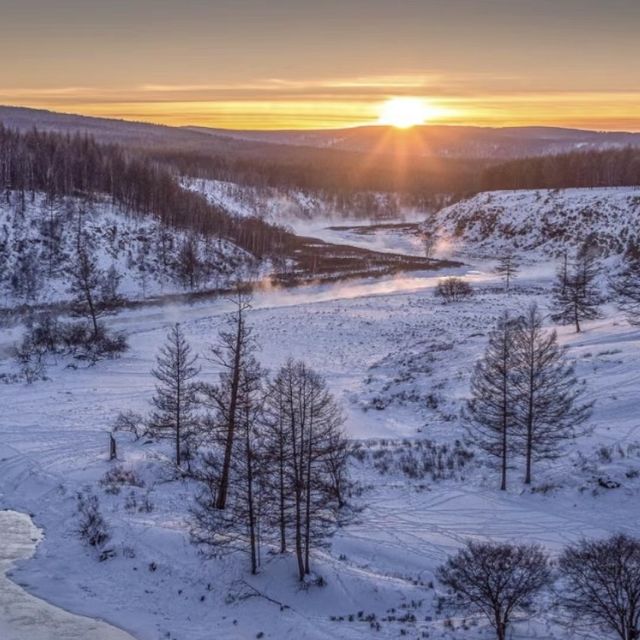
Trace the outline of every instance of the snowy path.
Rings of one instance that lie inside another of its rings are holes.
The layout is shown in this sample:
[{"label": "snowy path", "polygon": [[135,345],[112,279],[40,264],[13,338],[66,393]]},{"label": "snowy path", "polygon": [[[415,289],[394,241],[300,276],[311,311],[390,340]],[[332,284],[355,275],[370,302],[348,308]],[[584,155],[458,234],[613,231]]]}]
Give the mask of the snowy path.
[{"label": "snowy path", "polygon": [[0,637],[4,640],[133,640],[132,636],[103,622],[69,613],[27,593],[24,589],[10,580],[6,575],[16,561],[31,558],[41,537],[41,532],[27,515],[12,511],[0,511],[0,530],[3,534],[0,538]]}]

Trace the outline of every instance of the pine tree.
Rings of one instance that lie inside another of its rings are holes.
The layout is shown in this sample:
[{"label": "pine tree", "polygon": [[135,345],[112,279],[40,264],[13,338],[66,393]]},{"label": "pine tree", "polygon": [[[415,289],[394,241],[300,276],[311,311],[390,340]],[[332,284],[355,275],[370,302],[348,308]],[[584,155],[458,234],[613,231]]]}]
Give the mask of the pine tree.
[{"label": "pine tree", "polygon": [[599,307],[602,302],[601,296],[596,284],[597,271],[594,259],[587,255],[582,255],[574,263],[571,270],[566,277],[561,273],[557,279],[552,290],[552,302],[555,312],[552,316],[553,320],[565,324],[575,324],[577,334],[581,331],[580,321],[601,317]]},{"label": "pine tree", "polygon": [[515,417],[524,451],[526,464],[525,484],[531,483],[533,460],[554,459],[561,455],[563,442],[576,435],[576,429],[589,417],[591,405],[580,401],[584,391],[579,385],[574,373],[574,367],[567,361],[565,351],[558,343],[556,332],[544,332],[542,325],[542,317],[534,303],[529,308],[514,332],[514,361],[516,397]]},{"label": "pine tree", "polygon": [[475,366],[471,382],[471,397],[468,401],[465,410],[465,419],[470,436],[487,454],[498,459],[500,464],[501,490],[505,490],[507,485],[507,471],[510,458],[517,448],[516,438],[515,405],[515,397],[516,391],[514,383],[515,366],[514,357],[514,340],[518,323],[505,312],[499,319],[495,328],[490,332],[488,344],[483,357]]},{"label": "pine tree", "polygon": [[169,332],[165,345],[161,347],[157,360],[157,366],[151,373],[158,381],[152,402],[155,409],[150,420],[150,428],[157,436],[174,438],[176,466],[180,466],[192,440],[198,421],[195,411],[197,406],[196,388],[193,382],[200,370],[196,364],[197,356],[193,355],[179,324],[175,324]]}]

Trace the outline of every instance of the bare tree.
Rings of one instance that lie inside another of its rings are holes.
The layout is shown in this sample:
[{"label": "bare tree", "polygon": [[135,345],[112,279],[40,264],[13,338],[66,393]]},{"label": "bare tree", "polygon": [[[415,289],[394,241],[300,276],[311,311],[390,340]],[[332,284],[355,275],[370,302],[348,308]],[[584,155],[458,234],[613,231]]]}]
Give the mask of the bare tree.
[{"label": "bare tree", "polygon": [[457,277],[448,277],[438,281],[434,294],[437,297],[442,299],[446,303],[461,301],[470,297],[473,295],[473,290],[470,284],[461,278]]},{"label": "bare tree", "polygon": [[99,319],[105,315],[115,312],[122,302],[117,290],[120,278],[114,267],[105,273],[98,266],[96,261],[82,245],[67,272],[70,279],[68,290],[72,295],[72,310],[75,315],[88,318],[91,323],[94,340],[98,338],[100,331]]},{"label": "bare tree", "polygon": [[93,329],[93,337],[97,338],[99,332],[98,319],[101,314],[99,302],[99,293],[102,282],[102,275],[94,258],[90,256],[84,248],[80,248],[75,261],[70,268],[68,274],[70,276],[69,291],[74,297],[73,302],[74,312],[78,315],[83,315],[90,319]]},{"label": "bare tree", "polygon": [[529,610],[534,596],[551,580],[548,559],[542,548],[536,545],[523,545],[469,542],[465,547],[438,569],[438,579],[456,595],[458,605],[483,613],[494,628],[498,640],[506,640],[507,630],[516,612]]},{"label": "bare tree", "polygon": [[291,430],[288,424],[287,398],[292,392],[291,373],[288,367],[283,367],[269,384],[269,389],[266,396],[265,427],[265,439],[266,455],[270,465],[270,472],[267,476],[267,487],[270,493],[274,507],[271,514],[271,523],[276,528],[279,541],[280,553],[285,553],[287,549],[287,531],[292,521],[293,505],[293,491],[290,471],[291,459]]},{"label": "bare tree", "polygon": [[224,450],[216,502],[218,509],[225,509],[229,485],[229,480],[239,411],[240,385],[244,370],[257,348],[252,333],[252,329],[246,324],[246,315],[251,306],[251,296],[239,286],[233,300],[235,308],[227,319],[227,329],[220,330],[218,343],[211,347],[211,362],[221,369],[218,383],[214,385],[201,385],[206,404],[214,411],[213,420],[217,429],[223,433]]},{"label": "bare tree", "polygon": [[554,459],[561,455],[563,442],[577,434],[577,428],[589,417],[592,404],[579,401],[584,391],[576,379],[573,365],[567,361],[566,352],[558,343],[556,332],[545,332],[542,325],[542,317],[536,305],[532,304],[518,324],[514,333],[514,356],[516,399],[515,416],[523,443],[526,463],[525,484],[531,483],[533,460]]},{"label": "bare tree", "polygon": [[269,399],[272,414],[271,433],[276,437],[269,450],[277,455],[269,463],[277,475],[276,484],[281,494],[278,506],[281,550],[286,547],[285,538],[290,531],[293,537],[300,581],[310,572],[310,552],[313,543],[321,538],[339,505],[346,477],[346,458],[340,453],[344,443],[341,429],[344,421],[343,414],[322,378],[303,363],[290,360],[279,371],[270,388]]},{"label": "bare tree", "polygon": [[556,312],[551,316],[555,321],[564,324],[575,324],[577,334],[581,331],[580,321],[601,317],[599,307],[602,302],[601,296],[596,284],[597,271],[594,260],[586,253],[580,257],[572,266],[571,270],[566,276],[561,272],[552,290],[553,306]]},{"label": "bare tree", "polygon": [[152,400],[155,410],[150,417],[150,427],[153,433],[162,437],[172,437],[175,441],[175,455],[176,465],[180,466],[197,424],[197,417],[195,413],[197,402],[195,385],[193,381],[201,369],[196,364],[197,356],[193,355],[179,324],[175,324],[168,333],[166,344],[160,348],[156,368],[152,370],[152,374],[158,381],[155,394]]},{"label": "bare tree", "polygon": [[587,625],[590,630],[597,625],[603,632],[612,631],[622,640],[638,640],[640,636],[640,540],[620,533],[607,539],[592,541],[584,540],[567,548],[559,559],[560,572],[564,582],[560,596],[560,603],[579,623]]},{"label": "bare tree", "polygon": [[471,397],[466,404],[464,416],[471,438],[490,456],[498,458],[501,470],[501,490],[506,490],[508,465],[511,454],[516,450],[517,445],[514,440],[516,434],[514,369],[514,342],[517,323],[505,312],[499,319],[495,328],[490,332],[488,344],[483,357],[475,366],[471,382]]},{"label": "bare tree", "polygon": [[263,420],[264,391],[263,386],[264,372],[254,357],[250,357],[242,368],[239,385],[238,408],[230,468],[230,478],[225,509],[218,508],[217,502],[226,444],[226,434],[224,429],[218,430],[214,427],[212,432],[211,447],[204,455],[196,475],[203,483],[193,508],[192,537],[195,542],[214,552],[236,549],[249,552],[252,574],[257,573],[260,562],[260,546],[263,514],[272,508],[264,488],[267,471],[264,449]]},{"label": "bare tree", "polygon": [[493,271],[500,276],[505,281],[505,288],[508,292],[510,288],[511,281],[516,278],[519,272],[519,264],[516,258],[513,254],[509,253],[499,258],[498,263]]}]

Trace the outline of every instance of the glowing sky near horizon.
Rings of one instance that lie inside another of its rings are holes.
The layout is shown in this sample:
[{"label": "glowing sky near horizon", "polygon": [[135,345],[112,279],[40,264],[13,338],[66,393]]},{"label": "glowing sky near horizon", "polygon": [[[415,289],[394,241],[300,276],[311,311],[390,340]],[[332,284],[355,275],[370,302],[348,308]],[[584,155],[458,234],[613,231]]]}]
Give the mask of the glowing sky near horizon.
[{"label": "glowing sky near horizon", "polygon": [[382,103],[391,98],[412,97],[428,105],[428,121],[448,124],[577,126],[585,128],[640,130],[640,0],[322,0],[60,0],[0,0],[0,104],[40,107],[61,111],[164,123],[260,129],[341,127],[379,122]]}]

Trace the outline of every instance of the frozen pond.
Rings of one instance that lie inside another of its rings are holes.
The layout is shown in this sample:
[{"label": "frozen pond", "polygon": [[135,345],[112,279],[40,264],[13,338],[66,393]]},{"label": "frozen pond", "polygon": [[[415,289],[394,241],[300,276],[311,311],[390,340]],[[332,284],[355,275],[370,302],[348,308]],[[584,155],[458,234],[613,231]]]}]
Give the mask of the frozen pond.
[{"label": "frozen pond", "polygon": [[5,640],[133,640],[132,636],[103,622],[69,613],[27,593],[24,589],[13,582],[6,575],[16,561],[27,559],[33,555],[42,535],[41,530],[36,527],[28,515],[12,511],[0,511],[0,639]]}]

